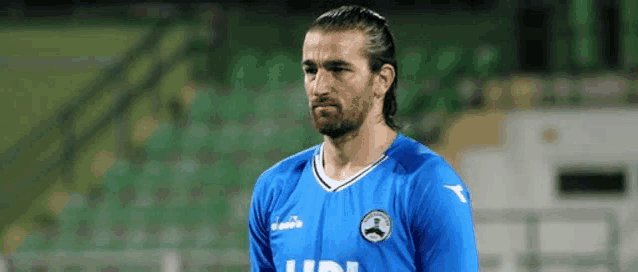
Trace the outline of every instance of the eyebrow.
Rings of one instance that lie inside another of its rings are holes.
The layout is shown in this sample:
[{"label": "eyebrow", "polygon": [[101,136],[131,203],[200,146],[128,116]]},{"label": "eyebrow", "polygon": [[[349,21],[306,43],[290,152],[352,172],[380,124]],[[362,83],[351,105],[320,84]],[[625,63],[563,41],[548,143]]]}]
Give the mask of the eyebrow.
[{"label": "eyebrow", "polygon": [[[340,59],[335,59],[337,60],[328,60],[323,63],[323,66],[328,67],[339,67],[341,66],[350,67],[354,66],[352,64],[344,60]],[[302,65],[306,66],[310,66],[312,67],[316,66],[316,63],[314,61],[310,60],[306,60],[302,62]]]}]

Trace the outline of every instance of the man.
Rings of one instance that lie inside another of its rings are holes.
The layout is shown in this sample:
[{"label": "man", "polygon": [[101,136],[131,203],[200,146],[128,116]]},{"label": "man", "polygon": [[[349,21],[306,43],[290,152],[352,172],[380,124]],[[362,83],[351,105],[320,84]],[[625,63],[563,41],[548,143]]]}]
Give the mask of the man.
[{"label": "man", "polygon": [[372,11],[358,6],[348,6],[332,10],[320,16],[310,27],[305,37],[302,60],[305,83],[313,124],[324,137],[323,143],[285,159],[263,173],[256,182],[249,214],[249,247],[252,271],[312,272],[417,271],[478,271],[478,259],[469,192],[461,180],[442,158],[421,144],[400,134],[393,118],[396,111],[397,68],[393,38],[384,18]]}]

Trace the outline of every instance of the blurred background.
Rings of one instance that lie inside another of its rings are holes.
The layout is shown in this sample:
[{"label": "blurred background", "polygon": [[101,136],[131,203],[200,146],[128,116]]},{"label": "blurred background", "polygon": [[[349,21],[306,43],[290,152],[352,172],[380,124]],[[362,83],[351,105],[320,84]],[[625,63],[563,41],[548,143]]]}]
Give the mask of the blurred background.
[{"label": "blurred background", "polygon": [[638,3],[634,0],[501,0],[355,1],[239,1],[213,2],[49,1],[10,1],[0,3],[0,145],[0,224],[2,251],[0,271],[248,271],[246,218],[254,183],[259,174],[280,160],[323,140],[310,125],[300,63],[302,42],[307,25],[324,11],[346,4],[360,4],[378,11],[389,20],[397,41],[399,69],[398,118],[405,127],[402,133],[423,143],[444,156],[471,189],[482,271],[638,271],[638,142],[638,72]]}]

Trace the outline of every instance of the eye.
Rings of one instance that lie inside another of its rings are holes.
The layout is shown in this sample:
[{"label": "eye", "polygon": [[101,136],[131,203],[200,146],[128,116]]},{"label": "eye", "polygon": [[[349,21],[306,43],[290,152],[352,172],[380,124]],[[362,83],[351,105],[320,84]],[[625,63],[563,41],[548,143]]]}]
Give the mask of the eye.
[{"label": "eye", "polygon": [[314,74],[316,73],[316,69],[314,68],[305,68],[304,71],[306,74]]},{"label": "eye", "polygon": [[347,71],[345,70],[347,69],[341,68],[335,67],[337,68],[332,68],[331,70],[336,73],[339,73],[343,71]]}]

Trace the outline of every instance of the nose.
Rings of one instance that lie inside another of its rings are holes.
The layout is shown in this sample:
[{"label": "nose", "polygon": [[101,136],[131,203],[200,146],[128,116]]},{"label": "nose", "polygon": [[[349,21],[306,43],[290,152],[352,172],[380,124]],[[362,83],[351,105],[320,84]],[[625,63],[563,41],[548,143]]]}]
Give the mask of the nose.
[{"label": "nose", "polygon": [[318,69],[317,73],[310,83],[310,92],[312,96],[319,97],[326,96],[330,93],[332,86],[332,79],[330,75],[326,70],[322,69]]}]

